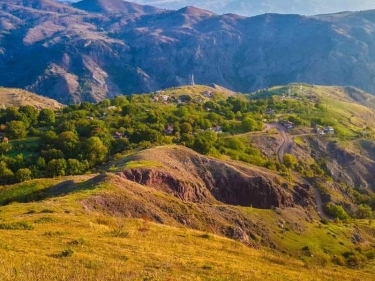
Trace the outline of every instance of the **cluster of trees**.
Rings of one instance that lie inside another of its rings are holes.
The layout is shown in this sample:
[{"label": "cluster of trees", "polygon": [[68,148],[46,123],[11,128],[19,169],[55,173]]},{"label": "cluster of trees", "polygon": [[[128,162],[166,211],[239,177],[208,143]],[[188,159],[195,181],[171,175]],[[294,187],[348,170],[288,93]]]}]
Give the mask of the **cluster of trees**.
[{"label": "cluster of trees", "polygon": [[[48,109],[38,110],[31,106],[11,107],[0,110],[0,130],[11,140],[18,140],[0,144],[0,184],[25,181],[31,178],[80,174],[96,167],[117,153],[139,147],[143,148],[158,144],[167,144],[176,143],[184,145],[204,154],[226,154],[241,160],[262,165],[270,165],[261,153],[243,140],[222,140],[212,128],[219,126],[224,132],[233,134],[263,129],[262,117],[261,113],[265,106],[262,102],[246,100],[242,97],[230,97],[226,99],[213,99],[204,103],[198,102],[188,99],[182,104],[170,104],[166,105],[154,103],[151,95],[135,95],[131,96],[119,96],[111,100],[105,100],[97,104],[85,102],[68,106],[58,112]],[[167,126],[172,127],[170,131],[165,130]]]}]

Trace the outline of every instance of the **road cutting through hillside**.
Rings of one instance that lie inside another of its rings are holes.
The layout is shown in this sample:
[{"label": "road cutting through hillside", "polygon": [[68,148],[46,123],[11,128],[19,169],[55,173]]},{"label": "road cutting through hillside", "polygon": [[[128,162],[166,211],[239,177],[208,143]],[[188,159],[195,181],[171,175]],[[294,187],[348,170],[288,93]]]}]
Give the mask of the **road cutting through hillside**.
[{"label": "road cutting through hillside", "polygon": [[[277,129],[280,134],[282,137],[282,142],[277,149],[277,155],[279,163],[283,163],[283,156],[287,153],[291,153],[293,146],[294,142],[292,138],[292,137],[287,134],[287,130],[285,127],[278,123],[269,123],[267,124],[266,125],[266,130],[273,128]],[[319,191],[314,187],[305,179],[299,175],[295,173],[293,174],[304,183],[311,187],[313,191],[316,205],[318,214],[322,219],[326,219],[330,221],[334,220],[328,216],[324,211],[323,204]]]}]

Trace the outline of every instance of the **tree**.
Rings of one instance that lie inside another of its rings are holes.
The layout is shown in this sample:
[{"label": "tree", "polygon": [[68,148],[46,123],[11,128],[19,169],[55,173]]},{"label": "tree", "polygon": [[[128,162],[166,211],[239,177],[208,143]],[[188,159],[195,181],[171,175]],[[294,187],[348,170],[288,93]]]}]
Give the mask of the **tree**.
[{"label": "tree", "polygon": [[180,126],[180,130],[181,134],[187,134],[192,132],[193,130],[192,125],[190,123],[186,122],[182,123]]},{"label": "tree", "polygon": [[6,163],[2,161],[0,163],[0,183],[5,184],[11,183],[13,181],[14,175],[12,171],[8,168]]},{"label": "tree", "polygon": [[50,177],[63,176],[65,175],[65,171],[67,167],[67,163],[66,163],[65,159],[52,159],[52,160],[48,162],[46,169],[47,173]]},{"label": "tree", "polygon": [[287,154],[284,154],[283,159],[283,163],[287,168],[292,169],[297,165],[298,161],[293,155],[289,154],[285,153]]},{"label": "tree", "polygon": [[39,157],[37,160],[36,164],[38,169],[40,170],[44,170],[46,167],[46,162],[44,158],[43,157]]},{"label": "tree", "polygon": [[67,162],[67,168],[66,173],[69,175],[75,175],[83,173],[85,169],[85,165],[81,163],[81,162],[76,159],[68,159]]},{"label": "tree", "polygon": [[350,218],[349,216],[342,206],[332,205],[334,204],[329,204],[325,206],[326,212],[331,216],[335,218],[337,218],[344,221],[349,219]]},{"label": "tree", "polygon": [[79,143],[78,137],[74,132],[68,131],[67,132],[63,132],[59,134],[57,141],[57,143],[58,147],[62,150],[65,155],[71,155],[71,156],[75,154],[77,146]]},{"label": "tree", "polygon": [[39,112],[35,107],[28,105],[24,106],[22,106],[19,108],[19,112],[23,113],[28,119],[30,124],[36,124],[38,120]]},{"label": "tree", "polygon": [[2,142],[0,144],[0,154],[4,154],[11,150],[12,149],[12,145],[10,143]]},{"label": "tree", "polygon": [[95,165],[103,162],[106,157],[108,153],[108,149],[102,142],[99,137],[92,137],[88,139],[87,140],[84,147],[84,155],[85,155],[87,160],[88,160],[91,167],[95,166]]},{"label": "tree", "polygon": [[15,180],[18,182],[22,182],[26,181],[31,180],[31,175],[32,173],[30,169],[26,168],[21,168],[20,170],[19,168],[15,174]]},{"label": "tree", "polygon": [[257,121],[251,118],[247,117],[242,120],[242,126],[243,130],[248,131],[253,131],[258,129],[258,123],[256,122]]},{"label": "tree", "polygon": [[42,109],[39,114],[38,120],[40,123],[41,124],[46,125],[50,125],[55,123],[55,114],[53,110],[49,109]]},{"label": "tree", "polygon": [[355,212],[355,217],[359,219],[363,219],[372,218],[373,216],[372,210],[370,206],[361,204],[362,205],[359,205],[357,210]]},{"label": "tree", "polygon": [[12,122],[8,122],[6,126],[7,134],[10,139],[23,139],[27,134],[26,127],[24,123],[25,122],[19,121],[10,121]]}]

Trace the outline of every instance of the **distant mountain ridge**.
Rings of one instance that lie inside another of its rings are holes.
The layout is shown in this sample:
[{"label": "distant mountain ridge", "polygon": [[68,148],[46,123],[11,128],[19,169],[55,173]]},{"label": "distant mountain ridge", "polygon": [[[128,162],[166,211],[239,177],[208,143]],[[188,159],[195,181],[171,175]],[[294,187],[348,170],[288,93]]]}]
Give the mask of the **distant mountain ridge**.
[{"label": "distant mountain ridge", "polygon": [[197,84],[217,84],[234,91],[249,92],[262,88],[294,82],[304,82],[312,84],[354,86],[371,93],[375,94],[375,39],[375,11],[351,12],[310,17],[295,15],[268,14],[249,18],[232,14],[218,15],[212,12],[192,7],[186,7],[177,11],[165,10],[118,0],[86,0],[70,5],[49,0],[0,0],[0,86],[24,88],[64,103],[73,103],[83,101],[98,101],[115,95],[148,92],[168,87],[189,84],[193,74]]},{"label": "distant mountain ridge", "polygon": [[[342,11],[357,11],[362,10],[375,9],[375,3],[371,0],[332,0],[328,1],[324,0],[306,0],[302,1],[298,0],[286,0],[282,1],[278,0],[223,0],[219,1],[215,0],[134,0],[136,3],[156,6],[160,8],[175,9],[179,9],[186,6],[195,6],[200,8],[207,9],[219,14],[232,13],[238,14],[246,16],[251,16],[268,13],[297,14],[310,15],[334,13]],[[77,0],[70,0],[70,2],[77,2]]]}]

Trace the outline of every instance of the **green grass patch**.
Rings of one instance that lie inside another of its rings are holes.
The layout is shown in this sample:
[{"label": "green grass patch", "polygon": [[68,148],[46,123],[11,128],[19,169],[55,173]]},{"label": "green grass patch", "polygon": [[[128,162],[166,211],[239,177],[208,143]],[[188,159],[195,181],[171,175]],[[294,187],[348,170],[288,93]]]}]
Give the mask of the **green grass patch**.
[{"label": "green grass patch", "polygon": [[143,161],[132,161],[128,162],[125,164],[125,168],[131,169],[136,168],[141,168],[158,167],[162,167],[162,165],[160,163],[151,161],[141,160]]},{"label": "green grass patch", "polygon": [[0,223],[0,229],[5,230],[32,230],[34,227],[30,224],[26,222],[18,222],[14,223]]}]

